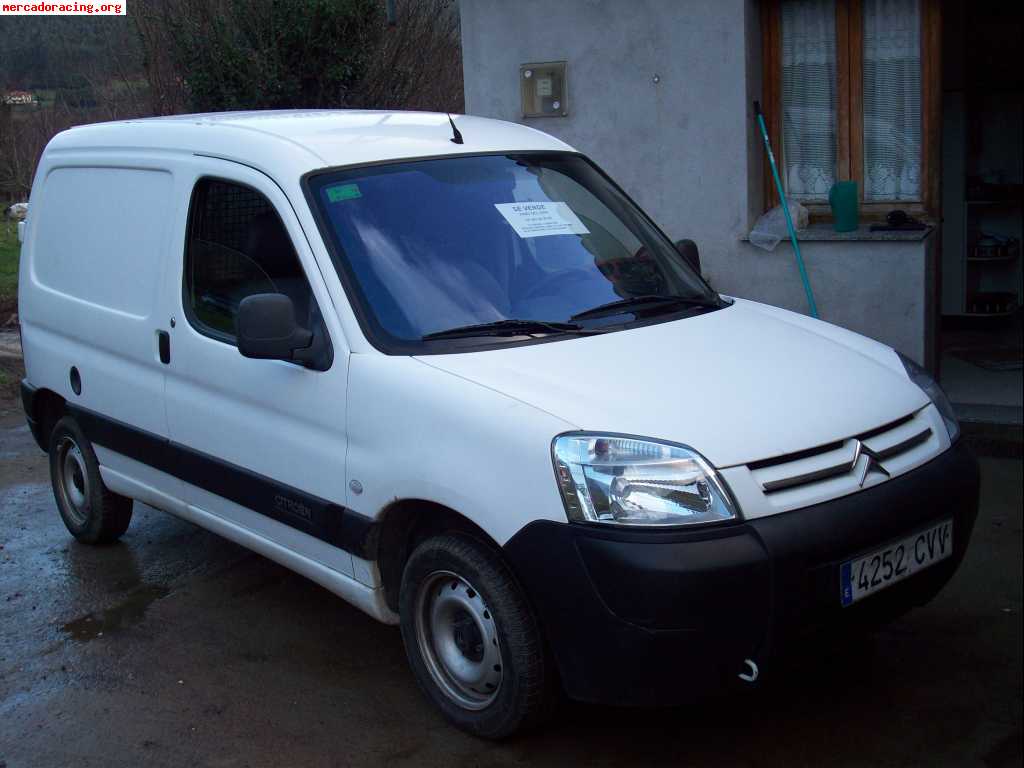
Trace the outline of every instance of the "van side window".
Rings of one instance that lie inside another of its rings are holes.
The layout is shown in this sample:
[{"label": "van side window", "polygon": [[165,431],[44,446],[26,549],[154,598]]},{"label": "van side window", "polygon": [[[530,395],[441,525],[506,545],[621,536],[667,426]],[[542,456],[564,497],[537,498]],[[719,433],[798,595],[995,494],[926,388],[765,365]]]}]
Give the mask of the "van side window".
[{"label": "van side window", "polygon": [[309,285],[290,239],[281,220],[270,202],[259,192],[246,186],[215,179],[201,179],[193,192],[186,247],[184,278],[184,301],[190,321],[200,332],[231,343],[236,341],[236,320],[240,302],[248,296],[261,293],[282,293],[292,298],[297,323],[312,330],[319,322],[319,315]]}]

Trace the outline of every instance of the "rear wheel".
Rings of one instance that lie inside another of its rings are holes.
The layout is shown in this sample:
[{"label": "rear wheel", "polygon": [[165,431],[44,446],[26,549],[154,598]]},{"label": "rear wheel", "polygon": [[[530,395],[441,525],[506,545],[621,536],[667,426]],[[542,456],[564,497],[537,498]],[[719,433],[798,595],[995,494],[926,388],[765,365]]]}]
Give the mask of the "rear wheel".
[{"label": "rear wheel", "polygon": [[413,552],[404,568],[400,598],[401,631],[410,663],[420,686],[453,724],[477,736],[496,739],[541,722],[549,710],[555,690],[539,627],[521,590],[498,553],[468,535],[446,534],[423,541]]},{"label": "rear wheel", "polygon": [[114,542],[127,530],[132,514],[132,500],[109,491],[103,484],[97,459],[91,445],[73,418],[64,416],[55,426],[50,436],[49,453],[51,481],[57,506],[65,526],[77,540],[90,544],[104,544]]}]

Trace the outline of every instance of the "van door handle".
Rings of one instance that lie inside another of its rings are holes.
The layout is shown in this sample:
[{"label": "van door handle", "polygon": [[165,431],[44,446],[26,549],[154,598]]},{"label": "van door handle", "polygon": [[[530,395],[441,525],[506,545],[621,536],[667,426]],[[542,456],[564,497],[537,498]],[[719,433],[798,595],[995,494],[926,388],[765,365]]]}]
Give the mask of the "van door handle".
[{"label": "van door handle", "polygon": [[165,365],[170,363],[170,337],[168,332],[160,329],[157,333],[158,339],[158,348],[160,361]]}]

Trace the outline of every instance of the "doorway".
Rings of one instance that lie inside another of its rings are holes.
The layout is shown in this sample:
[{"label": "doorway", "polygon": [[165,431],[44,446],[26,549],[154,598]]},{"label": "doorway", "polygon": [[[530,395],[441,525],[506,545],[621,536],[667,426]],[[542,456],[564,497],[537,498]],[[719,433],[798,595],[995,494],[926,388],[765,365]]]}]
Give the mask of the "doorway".
[{"label": "doorway", "polygon": [[1022,331],[1024,212],[1024,69],[1021,65],[1021,42],[1024,38],[1024,15],[1020,4],[955,0],[943,4],[942,91],[942,248],[941,257],[940,380],[964,422],[1021,425],[1023,383],[1022,376]]}]

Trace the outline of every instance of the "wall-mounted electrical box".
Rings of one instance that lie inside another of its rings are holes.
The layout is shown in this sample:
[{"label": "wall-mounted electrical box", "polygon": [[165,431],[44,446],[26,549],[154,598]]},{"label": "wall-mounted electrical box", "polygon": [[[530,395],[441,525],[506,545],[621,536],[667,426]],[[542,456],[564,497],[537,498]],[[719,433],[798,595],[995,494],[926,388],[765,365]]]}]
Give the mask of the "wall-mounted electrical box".
[{"label": "wall-mounted electrical box", "polygon": [[523,117],[559,117],[568,115],[567,99],[566,61],[531,63],[521,65],[520,70],[522,109]]}]

